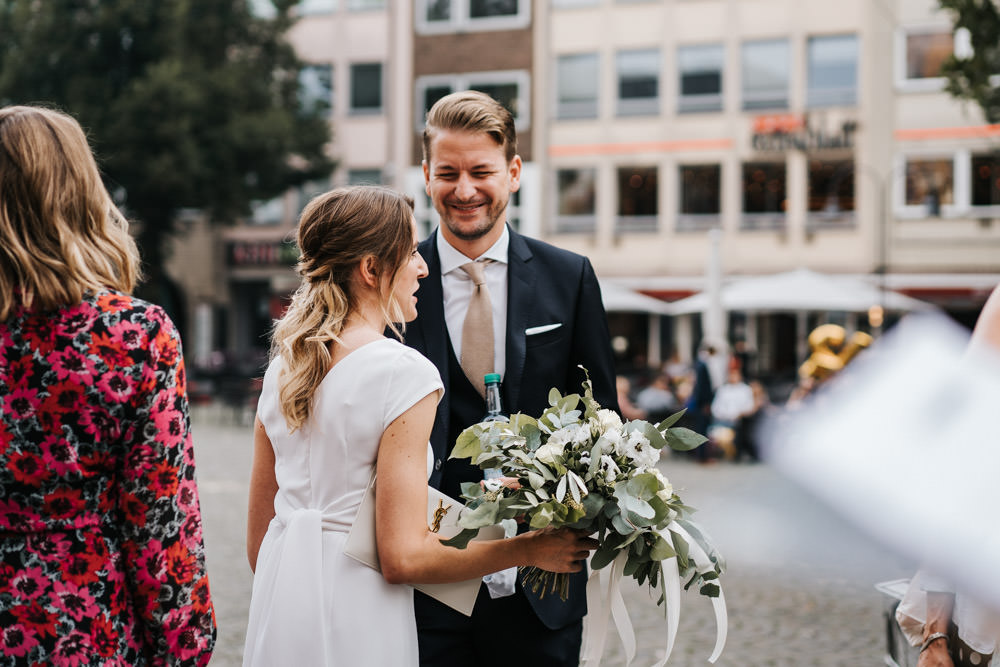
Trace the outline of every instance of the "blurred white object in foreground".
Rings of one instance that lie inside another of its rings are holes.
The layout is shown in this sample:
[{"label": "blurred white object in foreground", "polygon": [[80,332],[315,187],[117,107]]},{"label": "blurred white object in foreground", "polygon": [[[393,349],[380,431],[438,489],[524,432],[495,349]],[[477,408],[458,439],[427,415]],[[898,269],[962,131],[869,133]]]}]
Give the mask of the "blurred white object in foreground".
[{"label": "blurred white object in foreground", "polygon": [[969,333],[942,315],[922,314],[906,318],[799,407],[770,420],[763,430],[764,457],[887,545],[941,573],[947,573],[957,585],[993,607],[1000,608],[1000,457],[1000,357],[993,349],[968,350]]}]

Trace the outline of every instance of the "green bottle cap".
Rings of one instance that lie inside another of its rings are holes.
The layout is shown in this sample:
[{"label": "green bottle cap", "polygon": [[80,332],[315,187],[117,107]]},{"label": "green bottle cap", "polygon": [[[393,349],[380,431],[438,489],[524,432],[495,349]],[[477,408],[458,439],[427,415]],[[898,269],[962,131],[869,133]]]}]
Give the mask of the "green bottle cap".
[{"label": "green bottle cap", "polygon": [[484,384],[495,383],[499,384],[501,381],[501,376],[496,373],[489,373],[484,375]]}]

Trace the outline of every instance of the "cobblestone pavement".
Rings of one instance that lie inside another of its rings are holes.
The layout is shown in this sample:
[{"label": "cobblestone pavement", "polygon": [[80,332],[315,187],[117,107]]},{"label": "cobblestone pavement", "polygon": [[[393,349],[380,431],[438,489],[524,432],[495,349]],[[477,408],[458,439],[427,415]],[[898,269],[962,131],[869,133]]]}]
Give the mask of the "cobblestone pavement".
[{"label": "cobblestone pavement", "polygon": [[[699,509],[696,519],[710,532],[729,564],[723,583],[729,616],[729,638],[718,667],[850,666],[881,665],[886,640],[882,595],[873,588],[877,582],[909,576],[914,564],[887,551],[767,465],[720,463],[704,467],[677,456],[664,459],[662,468],[685,501]],[[194,414],[194,434],[208,563],[219,629],[212,667],[240,666],[252,579],[245,555],[246,503],[252,445],[252,428],[229,415],[200,412]],[[710,601],[693,592],[683,593],[679,637],[669,664],[673,667],[705,664],[714,644],[715,628]],[[622,585],[638,642],[636,666],[645,667],[660,659],[665,644],[662,608],[628,579]],[[602,664],[608,667],[625,665],[620,641],[611,628]]]}]

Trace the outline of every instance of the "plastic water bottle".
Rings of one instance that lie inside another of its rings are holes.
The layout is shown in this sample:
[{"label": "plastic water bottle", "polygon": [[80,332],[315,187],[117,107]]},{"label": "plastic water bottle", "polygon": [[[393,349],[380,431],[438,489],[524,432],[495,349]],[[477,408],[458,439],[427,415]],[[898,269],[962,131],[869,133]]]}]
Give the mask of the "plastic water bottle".
[{"label": "plastic water bottle", "polygon": [[[503,411],[500,393],[500,386],[501,378],[499,374],[495,373],[489,373],[484,376],[485,392],[485,396],[487,408],[487,413],[481,422],[492,422],[497,421],[508,422],[508,417]],[[484,470],[484,479],[499,479],[502,475],[500,469],[490,468]]]}]

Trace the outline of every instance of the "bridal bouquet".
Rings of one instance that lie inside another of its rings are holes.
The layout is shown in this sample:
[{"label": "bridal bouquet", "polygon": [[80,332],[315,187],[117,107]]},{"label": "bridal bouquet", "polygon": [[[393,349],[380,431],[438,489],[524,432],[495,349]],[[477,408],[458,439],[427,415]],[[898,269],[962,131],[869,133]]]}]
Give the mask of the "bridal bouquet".
[{"label": "bridal bouquet", "polygon": [[[554,388],[549,395],[550,407],[537,418],[519,413],[511,416],[507,422],[485,422],[471,426],[459,436],[451,457],[470,459],[482,468],[499,469],[504,477],[517,478],[520,488],[505,487],[500,480],[462,484],[465,505],[457,523],[464,530],[444,544],[463,549],[481,528],[514,519],[526,522],[532,530],[548,526],[581,529],[597,536],[599,546],[590,559],[591,568],[596,571],[615,562],[617,576],[630,576],[656,590],[666,561],[670,561],[670,572],[686,581],[685,589],[696,584],[702,594],[716,599],[721,593],[718,578],[725,568],[721,556],[690,518],[694,510],[684,504],[657,466],[663,447],[685,452],[702,444],[706,438],[688,429],[674,426],[683,414],[683,410],[655,425],[643,420],[622,421],[616,412],[603,408],[594,400],[589,375],[583,384],[583,394],[562,395]],[[527,567],[522,573],[522,584],[543,595],[553,591],[566,600],[569,576]],[[658,604],[674,601],[669,586],[662,586]]]}]

